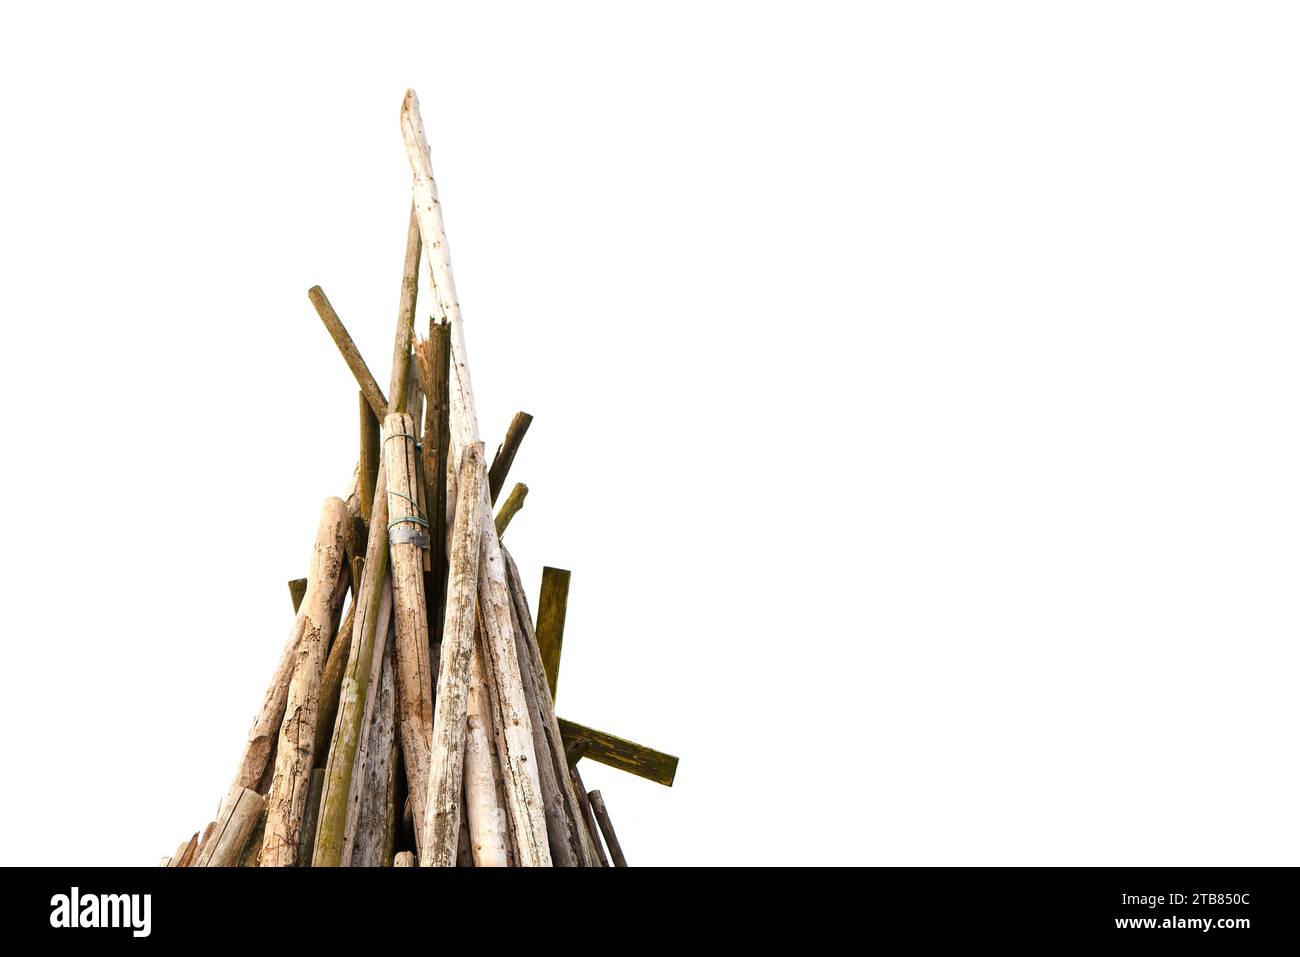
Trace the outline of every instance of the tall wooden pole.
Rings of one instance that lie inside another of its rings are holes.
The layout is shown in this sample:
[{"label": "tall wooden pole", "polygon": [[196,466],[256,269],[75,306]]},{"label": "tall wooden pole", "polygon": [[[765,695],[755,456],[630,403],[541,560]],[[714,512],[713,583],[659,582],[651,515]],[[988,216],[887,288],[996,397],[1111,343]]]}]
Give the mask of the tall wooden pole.
[{"label": "tall wooden pole", "polygon": [[[485,488],[480,511],[483,524],[479,577],[479,616],[483,624],[484,666],[493,712],[493,720],[504,785],[505,801],[522,866],[549,866],[551,862],[532,736],[509,615],[509,604],[499,544]],[[451,325],[451,375],[449,383],[453,445],[457,459],[480,437],[467,360],[460,309],[426,136],[414,91],[407,91],[401,112],[401,128],[413,174],[413,195],[428,274],[438,308],[437,314]]]},{"label": "tall wooden pole", "polygon": [[313,761],[320,688],[333,617],[333,599],[338,580],[344,571],[344,532],[349,519],[345,503],[339,498],[326,499],[320,518],[307,589],[298,614],[302,628],[297,661],[287,694],[286,714],[281,728],[262,849],[262,863],[267,866],[293,866],[297,859]]},{"label": "tall wooden pole", "polygon": [[481,443],[470,447],[462,457],[458,491],[458,508],[452,536],[449,584],[431,738],[432,746],[422,829],[425,839],[420,845],[421,866],[455,866],[459,831],[470,670],[478,598],[477,577],[482,525],[477,520],[477,503],[481,501],[485,474]]}]

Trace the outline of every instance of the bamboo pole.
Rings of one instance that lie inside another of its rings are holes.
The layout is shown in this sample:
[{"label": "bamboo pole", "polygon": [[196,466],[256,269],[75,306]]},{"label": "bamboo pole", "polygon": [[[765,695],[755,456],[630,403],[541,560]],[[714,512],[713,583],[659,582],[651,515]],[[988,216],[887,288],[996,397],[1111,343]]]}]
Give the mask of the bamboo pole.
[{"label": "bamboo pole", "polygon": [[461,795],[468,787],[471,799],[483,803],[487,798],[474,790],[482,785],[481,778],[462,787],[471,658],[473,651],[478,594],[477,583],[482,526],[476,512],[482,498],[485,475],[481,442],[467,449],[461,460],[456,518],[452,532],[449,580],[431,737],[431,756],[423,808],[422,839],[419,845],[422,866],[455,866],[459,835]]},{"label": "bamboo pole", "polygon": [[308,292],[308,297],[356,379],[366,400],[377,419],[382,420],[387,410],[388,403],[347,330],[320,286],[314,286]]},{"label": "bamboo pole", "polygon": [[605,840],[615,867],[627,867],[627,863],[616,835],[609,814],[599,790],[594,790],[587,794],[595,816]]},{"label": "bamboo pole", "polygon": [[[548,828],[554,846],[559,823],[564,825],[564,836],[575,865],[594,867],[599,863],[598,844],[584,826],[581,802],[568,771],[569,763],[549,689],[546,684],[543,666],[532,624],[532,618],[518,569],[509,551],[503,548],[502,552],[512,601],[517,647],[525,688],[530,697],[530,707],[534,708],[535,748],[543,772],[549,771],[547,814]],[[542,780],[547,781],[548,775],[543,773]]]},{"label": "bamboo pole", "polygon": [[[484,649],[483,673],[487,680],[508,816],[521,865],[544,866],[551,864],[532,737],[509,620],[509,605],[499,545],[486,495],[480,511],[485,527],[482,538],[479,577],[479,617],[483,627]],[[427,142],[415,92],[408,89],[401,112],[402,132],[413,174],[413,195],[430,283],[439,309],[434,313],[447,320],[451,328],[451,374],[449,382],[452,442],[457,458],[480,438],[463,334],[461,315]]]},{"label": "bamboo pole", "polygon": [[241,788],[232,799],[226,802],[209,838],[193,864],[198,867],[225,867],[237,865],[262,809],[263,801],[262,796],[250,788]]},{"label": "bamboo pole", "polygon": [[528,493],[528,487],[521,483],[516,483],[506,500],[498,511],[494,521],[499,539],[502,537],[510,522],[523,506],[526,497]]},{"label": "bamboo pole", "polygon": [[504,485],[507,475],[524,437],[532,421],[532,415],[521,411],[516,413],[508,427],[505,438],[497,450],[489,471],[489,478],[492,504],[496,502]]},{"label": "bamboo pole", "polygon": [[428,795],[430,752],[434,731],[433,708],[433,680],[430,672],[428,631],[424,589],[423,553],[430,541],[423,527],[428,524],[417,508],[418,483],[413,418],[402,412],[388,416],[385,422],[384,463],[389,497],[389,552],[394,595],[394,619],[396,627],[395,657],[397,688],[398,724],[418,849],[425,845],[425,805]]},{"label": "bamboo pole", "polygon": [[281,726],[263,845],[263,859],[268,866],[294,866],[301,838],[301,828],[313,762],[320,689],[333,615],[333,596],[344,570],[344,534],[348,519],[346,505],[340,498],[329,498],[322,509],[306,593],[297,616],[303,631],[298,643],[298,658],[288,690],[284,721]]},{"label": "bamboo pole", "polygon": [[543,570],[537,617],[536,632],[537,645],[542,659],[552,699],[557,697],[558,675],[563,639],[571,572],[567,570],[545,566]]}]

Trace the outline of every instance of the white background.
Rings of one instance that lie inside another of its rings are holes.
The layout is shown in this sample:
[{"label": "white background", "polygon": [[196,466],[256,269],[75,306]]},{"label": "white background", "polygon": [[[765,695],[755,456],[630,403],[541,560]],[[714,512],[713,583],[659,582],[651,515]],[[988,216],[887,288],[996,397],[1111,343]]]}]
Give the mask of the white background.
[{"label": "white background", "polygon": [[321,499],[343,491],[355,457],[356,387],[304,295],[320,282],[386,384],[410,191],[397,114],[408,85],[420,93],[447,220],[484,436],[492,449],[517,408],[537,416],[512,473],[532,490],[508,537],[534,603],[543,563],[574,570],[559,699],[561,714],[682,756],[672,790],[584,762],[587,786],[603,789],[632,863],[1294,864],[1300,532],[1298,19],[1287,4],[1118,3],[680,4],[433,4],[9,5],[0,24],[0,387],[3,397],[3,863],[154,863],[211,818],[292,619],[285,580],[304,575]]}]

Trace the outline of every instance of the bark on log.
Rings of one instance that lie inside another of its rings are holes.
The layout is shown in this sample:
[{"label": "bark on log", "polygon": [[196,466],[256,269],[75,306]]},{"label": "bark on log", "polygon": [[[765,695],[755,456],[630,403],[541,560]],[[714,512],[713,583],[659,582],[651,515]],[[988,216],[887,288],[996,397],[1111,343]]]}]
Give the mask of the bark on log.
[{"label": "bark on log", "polygon": [[521,483],[516,483],[510,494],[497,513],[494,522],[499,539],[503,536],[506,529],[513,518],[523,506],[524,502],[529,490],[527,486]]},{"label": "bark on log", "polygon": [[530,414],[521,411],[516,413],[508,427],[505,438],[497,450],[489,471],[489,479],[492,503],[495,504],[505,483],[507,475],[519,448],[533,418]]},{"label": "bark on log", "polygon": [[[235,774],[222,805],[236,799],[242,789],[249,788],[261,791],[264,779],[270,774],[273,748],[277,742],[293,675],[297,665],[303,640],[311,631],[308,627],[307,611],[310,606],[305,601],[296,614],[290,634],[246,741]],[[312,619],[313,626],[324,625],[329,628],[334,616],[334,602],[341,604],[344,592],[341,585],[344,580],[341,559],[336,566],[332,560],[327,569],[319,565],[317,560],[325,548],[333,549],[334,531],[330,530],[328,542],[320,539],[325,527],[322,520],[313,554],[312,567],[314,574],[326,572],[333,577],[320,583],[318,597],[332,604],[326,617]],[[346,507],[339,499],[330,499],[338,504],[346,519]],[[312,611],[313,615],[324,614],[318,603]],[[338,553],[343,554],[340,542]],[[313,587],[309,577],[309,591]]]},{"label": "bark on log", "polygon": [[476,638],[471,653],[467,700],[465,756],[465,796],[474,867],[503,867],[509,864],[506,812],[498,794],[495,777],[498,772],[490,727],[490,707],[481,662],[480,642]]},{"label": "bark on log", "polygon": [[534,724],[535,748],[542,771],[541,779],[545,788],[548,829],[554,847],[559,838],[558,828],[563,825],[563,837],[574,865],[593,867],[599,864],[598,842],[594,842],[584,823],[580,799],[568,772],[569,762],[546,680],[532,625],[532,618],[517,567],[509,551],[502,548],[512,603],[518,652],[525,689],[530,698]]},{"label": "bark on log", "polygon": [[382,420],[387,411],[387,401],[347,330],[319,285],[308,290],[308,297],[353,374],[366,400],[377,419]]},{"label": "bark on log", "polygon": [[433,707],[433,679],[430,672],[428,631],[424,590],[423,547],[409,536],[413,531],[427,541],[423,526],[427,524],[416,508],[418,488],[413,418],[405,413],[390,415],[385,421],[384,462],[389,499],[390,561],[394,595],[394,618],[396,629],[395,658],[397,686],[398,723],[418,848],[425,846],[425,803],[428,797],[430,750],[434,732]]},{"label": "bark on log", "polygon": [[[482,500],[485,475],[481,444],[475,443],[462,457],[458,491],[458,504],[451,545],[450,573],[431,737],[431,757],[423,809],[423,840],[419,844],[422,867],[454,866],[457,856],[463,787],[462,783],[470,673],[478,597],[477,580],[482,528],[477,509]],[[471,791],[482,784],[477,780],[469,786]]]},{"label": "bark on log", "polygon": [[592,790],[588,795],[593,811],[605,840],[615,867],[627,867],[627,863],[616,835],[609,814],[599,790]]},{"label": "bark on log", "polygon": [[251,788],[241,788],[231,800],[227,801],[204,848],[199,853],[194,866],[205,867],[225,867],[237,865],[262,809],[263,797]]},{"label": "bark on log", "polygon": [[340,577],[344,574],[344,533],[349,520],[345,503],[340,498],[327,499],[321,514],[306,594],[297,616],[303,632],[298,642],[297,660],[288,690],[285,716],[281,727],[264,836],[262,859],[267,866],[293,866],[296,862],[313,761],[321,683],[334,614],[333,603]]},{"label": "bark on log", "polygon": [[551,696],[553,700],[557,697],[558,678],[571,574],[568,570],[546,566],[543,570],[536,627],[537,644],[542,659]]},{"label": "bark on log", "polygon": [[666,786],[672,786],[678,763],[678,758],[612,735],[559,718],[558,725],[566,743],[583,742],[589,746],[585,756],[592,760]]}]

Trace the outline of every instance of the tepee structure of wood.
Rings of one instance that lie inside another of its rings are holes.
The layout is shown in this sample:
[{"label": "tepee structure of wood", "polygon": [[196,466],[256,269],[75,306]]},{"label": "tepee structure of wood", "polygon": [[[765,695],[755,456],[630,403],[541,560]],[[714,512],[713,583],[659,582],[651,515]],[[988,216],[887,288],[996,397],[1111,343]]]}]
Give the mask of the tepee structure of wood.
[{"label": "tepee structure of wood", "polygon": [[[481,439],[450,255],[417,96],[408,90],[401,107],[401,131],[413,175],[413,194],[388,392],[386,396],[320,286],[307,296],[359,385],[359,463],[347,497],[325,499],[306,578],[288,582],[295,615],[291,631],[258,709],[216,818],[162,861],[167,867],[416,866],[627,866],[603,796],[585,789],[578,766],[584,757],[671,787],[678,758],[558,717],[554,705],[570,579],[569,570],[544,567],[536,618],[527,602],[516,562],[501,540],[528,492],[518,483],[493,514],[532,416],[518,412],[489,464]],[[426,337],[415,334],[417,287],[421,264],[434,299]]]}]

